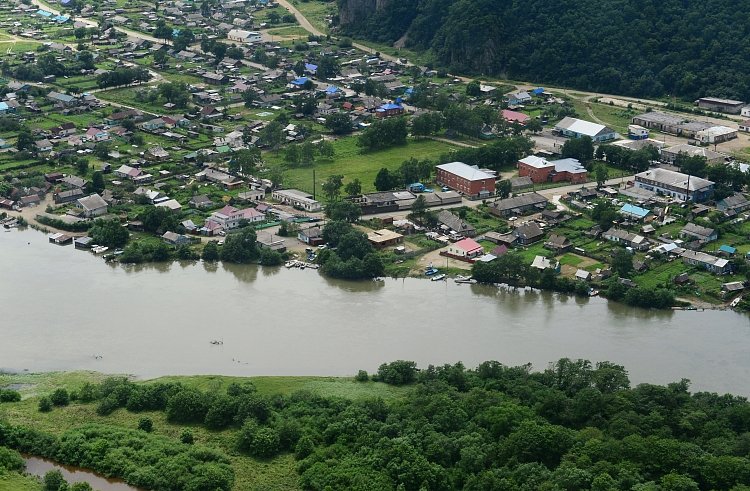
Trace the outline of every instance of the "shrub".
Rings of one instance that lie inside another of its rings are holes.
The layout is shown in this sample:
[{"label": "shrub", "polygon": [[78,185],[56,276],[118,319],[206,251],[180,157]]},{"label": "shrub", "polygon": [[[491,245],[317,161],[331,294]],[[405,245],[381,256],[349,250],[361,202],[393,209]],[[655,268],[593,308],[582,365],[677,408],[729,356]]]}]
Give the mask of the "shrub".
[{"label": "shrub", "polygon": [[18,391],[12,390],[0,390],[0,403],[5,402],[17,402],[21,401],[21,395]]},{"label": "shrub", "polygon": [[59,388],[54,391],[50,397],[50,400],[54,406],[66,406],[69,404],[70,400],[69,394],[65,388]]},{"label": "shrub", "polygon": [[355,375],[355,380],[359,382],[366,382],[369,380],[369,376],[366,370],[359,370],[356,376]]},{"label": "shrub", "polygon": [[53,406],[51,401],[50,398],[45,396],[46,397],[42,397],[39,401],[38,408],[40,412],[47,412],[51,411]]},{"label": "shrub", "polygon": [[142,418],[140,418],[138,425],[138,429],[148,433],[151,433],[153,430],[153,423],[151,419],[146,417]]}]

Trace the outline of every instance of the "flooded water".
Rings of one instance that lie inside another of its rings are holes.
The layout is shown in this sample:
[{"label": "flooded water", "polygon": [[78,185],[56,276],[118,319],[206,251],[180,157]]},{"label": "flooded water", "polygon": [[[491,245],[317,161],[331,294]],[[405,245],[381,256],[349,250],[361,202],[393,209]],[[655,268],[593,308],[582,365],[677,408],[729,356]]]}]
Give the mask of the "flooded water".
[{"label": "flooded water", "polygon": [[88,482],[95,491],[140,491],[140,489],[128,485],[121,480],[113,479],[109,479],[80,468],[60,465],[50,460],[31,456],[23,456],[26,463],[26,473],[43,478],[47,472],[54,470],[60,471],[64,478],[70,485],[79,482]]},{"label": "flooded water", "polygon": [[168,374],[279,375],[350,375],[361,369],[375,371],[381,362],[410,358],[422,366],[463,361],[468,367],[493,358],[511,366],[531,362],[538,370],[560,357],[582,357],[595,361],[608,360],[625,365],[634,382],[666,383],[689,377],[695,389],[750,395],[750,318],[730,311],[660,312],[635,309],[600,299],[584,299],[537,292],[508,292],[492,287],[410,279],[381,282],[343,282],[324,278],[315,271],[197,263],[178,263],[131,267],[111,265],[87,252],[49,244],[45,235],[31,230],[0,234],[0,368],[37,371],[64,370],[94,370],[151,377]]}]

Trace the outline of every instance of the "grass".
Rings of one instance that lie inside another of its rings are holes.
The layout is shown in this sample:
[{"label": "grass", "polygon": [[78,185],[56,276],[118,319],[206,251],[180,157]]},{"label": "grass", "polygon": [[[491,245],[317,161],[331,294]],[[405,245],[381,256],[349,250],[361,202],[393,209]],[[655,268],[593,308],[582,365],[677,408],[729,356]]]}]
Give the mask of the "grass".
[{"label": "grass", "polygon": [[[285,169],[284,175],[284,186],[300,189],[309,192],[313,192],[313,169],[315,170],[317,183],[317,191],[321,191],[321,186],[329,176],[338,174],[345,175],[345,183],[357,178],[361,180],[363,193],[375,191],[374,182],[376,176],[380,169],[385,167],[392,171],[396,170],[402,162],[412,157],[419,159],[435,159],[440,155],[448,152],[455,147],[442,142],[430,140],[410,140],[406,145],[363,154],[356,145],[356,137],[347,137],[334,141],[335,157],[331,160],[319,160],[311,167]],[[271,167],[284,168],[283,151],[270,152],[265,155],[266,161]]]},{"label": "grass", "polygon": [[[129,428],[136,428],[141,417],[150,417],[154,424],[154,433],[177,439],[186,426],[167,423],[164,412],[151,412],[131,413],[121,408],[105,418],[96,414],[96,404],[73,403],[66,407],[56,408],[48,413],[40,413],[37,408],[39,396],[52,392],[55,388],[64,387],[70,391],[79,389],[86,382],[97,383],[109,375],[93,372],[67,372],[63,373],[19,374],[0,374],[0,387],[16,387],[24,397],[20,403],[0,403],[0,420],[5,420],[15,425],[26,425],[41,431],[57,435],[86,423],[94,422]],[[178,377],[174,376],[145,381],[137,383],[176,382],[208,392],[223,392],[233,382],[252,381],[261,395],[288,394],[301,390],[309,391],[322,396],[344,398],[354,400],[376,397],[396,399],[411,389],[372,382],[360,383],[350,378],[324,377],[250,377],[200,376]],[[237,453],[234,447],[237,430],[210,431],[200,426],[190,426],[197,443],[221,450],[229,457],[236,475],[235,490],[299,490],[295,459],[289,454],[262,461],[253,459]],[[38,490],[33,481],[24,479],[16,474],[9,477],[0,476],[0,490]]]},{"label": "grass", "polygon": [[336,14],[337,10],[335,2],[324,2],[315,0],[305,1],[292,0],[293,6],[317,29],[323,33],[328,33],[328,24],[326,20],[326,16]]},{"label": "grass", "polygon": [[0,471],[0,491],[42,491],[43,487],[42,483],[38,479],[29,476],[25,476],[15,473],[10,473],[4,474]]},{"label": "grass", "polygon": [[267,33],[272,36],[291,37],[297,37],[306,39],[309,33],[304,28],[297,26],[290,26],[288,27],[276,28],[267,30]]}]

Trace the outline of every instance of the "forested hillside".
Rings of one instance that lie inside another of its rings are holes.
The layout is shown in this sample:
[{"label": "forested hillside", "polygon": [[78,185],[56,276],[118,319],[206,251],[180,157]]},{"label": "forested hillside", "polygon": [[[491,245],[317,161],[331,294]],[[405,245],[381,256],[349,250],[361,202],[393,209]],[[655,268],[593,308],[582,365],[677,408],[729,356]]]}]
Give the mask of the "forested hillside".
[{"label": "forested hillside", "polygon": [[750,28],[750,1],[710,0],[699,2],[680,0],[558,0],[403,0],[396,2],[379,1],[366,8],[368,0],[339,0],[342,29],[352,35],[390,44],[406,35],[405,46],[420,50],[431,50],[437,66],[464,73],[497,76],[580,88],[595,91],[644,96],[674,95],[688,99],[709,95],[750,100],[750,45],[747,41]]}]

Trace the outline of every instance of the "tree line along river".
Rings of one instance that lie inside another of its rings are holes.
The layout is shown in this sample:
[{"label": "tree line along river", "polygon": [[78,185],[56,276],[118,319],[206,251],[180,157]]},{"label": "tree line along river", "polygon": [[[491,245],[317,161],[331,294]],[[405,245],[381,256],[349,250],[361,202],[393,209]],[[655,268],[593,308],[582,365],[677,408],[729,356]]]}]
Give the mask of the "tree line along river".
[{"label": "tree line along river", "polygon": [[647,311],[596,298],[575,298],[547,292],[507,291],[496,287],[410,279],[389,279],[384,282],[348,282],[324,278],[317,271],[197,262],[125,266],[110,264],[87,252],[49,244],[45,235],[30,229],[0,233],[0,303],[2,310],[0,354],[0,369],[40,371],[93,370],[109,373],[129,373],[143,377],[188,374],[263,375],[351,375],[359,369],[374,371],[380,363],[397,359],[412,359],[422,366],[460,361],[471,367],[491,358],[508,365],[532,363],[536,369],[544,369],[547,363],[563,357],[608,360],[626,366],[633,382],[665,383],[689,377],[693,389],[750,395],[750,323],[747,316],[729,311]]}]

